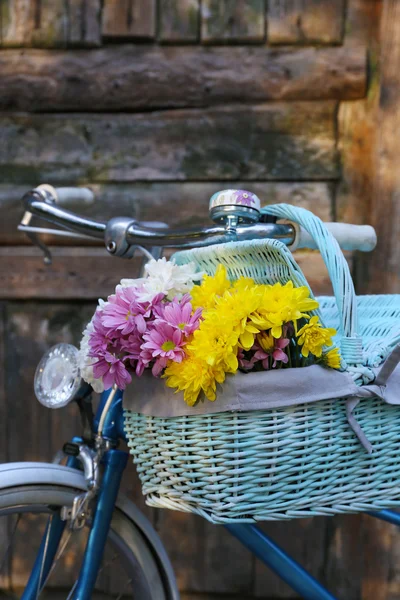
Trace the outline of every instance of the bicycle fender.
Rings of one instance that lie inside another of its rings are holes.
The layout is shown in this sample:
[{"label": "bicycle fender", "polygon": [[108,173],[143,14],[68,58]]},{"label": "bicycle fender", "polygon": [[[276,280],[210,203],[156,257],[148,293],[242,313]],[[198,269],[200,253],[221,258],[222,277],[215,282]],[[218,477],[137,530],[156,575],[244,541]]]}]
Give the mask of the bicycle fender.
[{"label": "bicycle fender", "polygon": [[[61,486],[86,491],[87,488],[83,473],[75,469],[54,463],[30,462],[0,463],[0,490],[25,485],[32,485],[39,484]],[[149,521],[137,507],[123,494],[119,495],[115,506],[134,523],[149,543],[164,573],[169,595],[171,600],[179,600],[179,594],[172,566],[161,540]]]}]

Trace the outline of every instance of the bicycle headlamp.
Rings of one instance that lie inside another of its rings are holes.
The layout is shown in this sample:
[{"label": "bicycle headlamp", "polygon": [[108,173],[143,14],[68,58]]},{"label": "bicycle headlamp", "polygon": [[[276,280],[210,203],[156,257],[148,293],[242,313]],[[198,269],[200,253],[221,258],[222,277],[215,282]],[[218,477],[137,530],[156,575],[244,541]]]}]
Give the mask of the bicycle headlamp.
[{"label": "bicycle headlamp", "polygon": [[36,397],[41,404],[49,408],[59,408],[68,404],[74,397],[80,388],[81,380],[78,362],[78,349],[71,344],[61,343],[54,346],[47,351],[42,358],[36,370],[34,381],[34,389]]}]

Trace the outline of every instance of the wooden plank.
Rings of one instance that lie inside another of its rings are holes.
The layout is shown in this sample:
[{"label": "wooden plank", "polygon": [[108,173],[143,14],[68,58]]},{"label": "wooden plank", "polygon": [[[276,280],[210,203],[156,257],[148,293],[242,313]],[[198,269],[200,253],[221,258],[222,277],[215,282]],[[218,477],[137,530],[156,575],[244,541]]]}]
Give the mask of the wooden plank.
[{"label": "wooden plank", "polygon": [[253,577],[252,568],[252,555],[221,526],[216,527],[197,515],[168,511],[159,511],[157,529],[169,556],[176,575],[179,589],[197,593],[201,592],[207,594],[205,598],[213,598],[215,594],[229,594],[242,598],[251,594]]},{"label": "wooden plank", "polygon": [[201,38],[204,43],[238,42],[243,43],[255,42],[262,43],[265,37],[265,17],[264,0],[203,0],[201,10]]},{"label": "wooden plank", "polygon": [[277,103],[252,107],[231,107],[216,109],[177,110],[131,115],[115,115],[112,120],[106,115],[0,115],[0,137],[5,141],[0,148],[0,182],[26,182],[50,180],[70,184],[86,180],[97,182],[115,181],[184,180],[316,180],[337,179],[339,171],[335,126],[335,103],[331,102],[303,103]]},{"label": "wooden plank", "polygon": [[97,46],[101,45],[101,0],[68,0],[69,19],[68,46]]},{"label": "wooden plank", "polygon": [[199,0],[161,0],[159,4],[159,39],[163,42],[197,42],[199,37],[200,13],[200,5]]},{"label": "wooden plank", "polygon": [[324,555],[324,585],[338,598],[346,598],[346,600],[359,600],[364,597],[361,592],[362,579],[365,573],[363,556],[365,552],[363,530],[363,515],[337,515],[326,520],[326,542]]},{"label": "wooden plank", "polygon": [[7,47],[33,46],[43,48],[65,47],[71,45],[88,47],[100,45],[100,0],[70,0],[66,2],[62,0],[3,0],[0,5],[0,45]]},{"label": "wooden plank", "polygon": [[[119,260],[110,256],[102,248],[53,248],[53,264],[49,267],[44,265],[41,252],[35,247],[0,247],[0,299],[74,299],[87,300],[105,297],[113,292],[120,279],[138,276],[140,261],[135,259],[133,261]],[[305,274],[315,295],[332,295],[332,288],[324,264],[318,252],[299,251],[295,254],[295,258]]]},{"label": "wooden plank", "polygon": [[7,298],[25,298],[34,299],[47,298],[63,300],[70,299],[92,300],[111,294],[122,277],[138,277],[139,261],[127,262],[123,260],[118,260],[108,255],[105,249],[95,248],[58,248],[53,250],[53,264],[49,267],[44,265],[40,252],[35,248],[29,248],[28,252],[23,248],[14,247],[10,249],[0,248],[0,297]]},{"label": "wooden plank", "polygon": [[[5,339],[6,317],[6,307],[4,303],[0,303],[0,463],[8,462],[8,431],[7,427],[8,399],[5,383],[6,375],[6,346]],[[9,529],[12,524],[9,520],[4,517],[0,519],[0,556],[4,557],[9,541]],[[0,570],[0,589],[6,589],[10,586],[9,573],[9,564],[4,564],[4,568]]]},{"label": "wooden plank", "polygon": [[269,44],[297,43],[301,44],[318,43],[330,44],[335,43],[341,43],[343,31],[343,22],[345,6],[345,0],[268,0],[268,40]]},{"label": "wooden plank", "polygon": [[103,6],[102,32],[104,37],[109,38],[120,38],[124,39],[137,38],[153,38],[155,34],[155,0],[105,0]]},{"label": "wooden plank", "polygon": [[[192,226],[209,223],[208,201],[215,192],[227,186],[237,189],[248,189],[257,194],[263,204],[287,203],[304,207],[318,215],[323,221],[332,221],[333,191],[333,184],[326,182],[250,182],[237,181],[228,183],[215,182],[193,183],[139,183],[127,185],[121,184],[88,184],[95,194],[95,200],[92,204],[70,203],[67,208],[84,216],[104,221],[119,215],[129,216],[140,221],[160,221],[168,223],[172,227]],[[5,184],[0,186],[0,245],[31,244],[25,234],[18,232],[17,228],[22,216],[21,198],[34,185],[21,185]],[[66,244],[66,238],[46,237],[47,243],[59,245]],[[98,246],[103,243],[94,241]],[[76,240],[72,240],[71,244],[76,244]]]},{"label": "wooden plank", "polygon": [[[363,558],[364,562],[363,567],[363,577],[361,589],[361,596],[363,600],[387,600],[390,598],[388,586],[389,581],[392,577],[390,572],[393,567],[396,572],[398,569],[398,565],[392,565],[392,558],[394,531],[394,527],[386,522],[363,515],[363,522],[364,526],[363,531]],[[395,594],[392,598],[394,600],[399,593],[399,586],[397,583]],[[399,545],[397,541],[397,549]]]},{"label": "wooden plank", "polygon": [[377,122],[379,126],[376,145],[376,172],[373,201],[371,208],[371,221],[377,230],[378,238],[378,246],[366,266],[367,273],[363,289],[367,289],[371,293],[398,293],[400,289],[399,219],[399,197],[400,175],[398,171],[398,146],[396,133],[400,126],[400,107],[397,101],[400,91],[400,79],[399,75],[400,61],[400,5],[397,1],[385,0],[383,4],[380,33],[380,79],[379,106],[377,112]]},{"label": "wooden plank", "polygon": [[123,45],[85,51],[52,51],[30,50],[21,55],[20,51],[8,50],[0,53],[0,110],[15,110],[31,112],[92,111],[135,111],[140,109],[197,107],[231,103],[258,103],[273,100],[357,99],[365,96],[367,74],[366,51],[361,45],[352,49],[334,48],[285,48],[273,49],[250,47],[233,47],[229,48],[134,46]]},{"label": "wooden plank", "polygon": [[30,0],[3,0],[0,4],[0,46],[29,46],[31,42],[33,30],[37,21],[37,15],[36,4]]},{"label": "wooden plank", "polygon": [[38,5],[37,18],[33,32],[31,42],[32,46],[48,48],[57,47],[66,47],[68,39],[68,13],[66,3],[62,0],[40,0]]},{"label": "wooden plank", "polygon": [[[262,530],[321,582],[324,568],[324,552],[325,548],[327,519],[315,518],[317,519],[296,519],[290,522],[274,522],[262,523],[260,526]],[[298,598],[297,594],[271,571],[260,561],[256,559],[255,572],[255,598]]]}]

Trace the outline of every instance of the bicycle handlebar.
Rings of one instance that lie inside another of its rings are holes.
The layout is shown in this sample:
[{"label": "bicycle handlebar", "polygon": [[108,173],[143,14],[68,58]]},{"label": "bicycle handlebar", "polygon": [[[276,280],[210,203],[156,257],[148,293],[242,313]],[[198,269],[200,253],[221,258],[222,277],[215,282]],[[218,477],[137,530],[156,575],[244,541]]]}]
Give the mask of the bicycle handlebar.
[{"label": "bicycle handlebar", "polygon": [[[198,247],[233,241],[269,238],[278,239],[293,249],[315,247],[313,240],[305,230],[292,224],[256,222],[249,224],[242,224],[241,219],[234,221],[228,213],[225,224],[185,229],[171,229],[162,224],[163,228],[140,223],[129,217],[116,217],[106,223],[88,219],[61,207],[73,203],[91,204],[94,200],[93,192],[87,188],[54,188],[49,185],[41,185],[24,196],[23,200],[26,210],[19,229],[28,233],[29,237],[46,252],[45,247],[33,233],[40,232],[40,228],[34,228],[29,226],[32,214],[72,232],[79,237],[89,237],[104,240],[109,253],[120,257],[131,257],[138,246],[151,247]],[[376,235],[373,227],[334,223],[325,223],[344,250],[370,251],[376,246]],[[58,230],[43,229],[48,233],[65,233]]]}]

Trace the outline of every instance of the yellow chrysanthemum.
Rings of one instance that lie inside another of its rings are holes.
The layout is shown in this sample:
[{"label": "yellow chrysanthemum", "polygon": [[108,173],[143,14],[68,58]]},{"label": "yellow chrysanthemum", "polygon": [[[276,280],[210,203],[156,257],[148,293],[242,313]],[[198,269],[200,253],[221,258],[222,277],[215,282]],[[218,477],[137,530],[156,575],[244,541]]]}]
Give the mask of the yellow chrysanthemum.
[{"label": "yellow chrysanthemum", "polygon": [[341,367],[341,358],[339,350],[337,347],[334,348],[326,352],[322,355],[322,361],[324,365],[330,368],[335,369],[340,369]]},{"label": "yellow chrysanthemum", "polygon": [[218,366],[214,367],[190,353],[181,363],[171,361],[166,368],[163,377],[166,378],[166,385],[171,388],[176,388],[176,393],[180,391],[184,391],[184,400],[189,406],[193,406],[196,402],[202,390],[209,401],[214,401],[216,398],[216,383],[222,383],[225,379],[225,373],[222,367]]},{"label": "yellow chrysanthemum", "polygon": [[232,320],[227,315],[221,314],[217,311],[213,311],[206,315],[198,330],[194,332],[192,341],[187,347],[198,359],[202,360],[211,366],[221,365],[225,371],[234,373],[238,369],[237,350],[239,334],[234,328]]},{"label": "yellow chrysanthemum", "polygon": [[299,346],[302,346],[301,352],[304,357],[308,357],[310,352],[317,357],[321,357],[323,346],[332,346],[332,336],[336,335],[336,330],[332,328],[323,328],[317,316],[313,316],[308,323],[301,328],[297,333]]},{"label": "yellow chrysanthemum", "polygon": [[264,351],[268,353],[272,351],[274,349],[275,345],[275,339],[270,332],[260,332],[256,337],[257,342]]},{"label": "yellow chrysanthemum", "polygon": [[191,301],[193,309],[200,308],[206,309],[214,306],[216,298],[223,295],[226,290],[230,288],[231,284],[227,277],[226,270],[222,264],[219,264],[214,276],[205,275],[201,284],[202,285],[192,287],[191,293],[192,301]]},{"label": "yellow chrysanthemum", "polygon": [[309,318],[308,312],[318,308],[318,302],[309,297],[310,292],[308,288],[304,286],[295,288],[291,280],[284,285],[277,283],[273,285],[267,285],[261,286],[263,294],[259,309],[250,317],[255,326],[262,330],[270,329],[274,338],[280,338],[282,335],[282,326],[286,323],[292,321],[296,330],[297,320],[303,318]]},{"label": "yellow chrysanthemum", "polygon": [[260,330],[249,320],[250,315],[258,309],[260,303],[261,295],[260,286],[255,285],[251,279],[247,279],[235,287],[225,292],[222,297],[217,299],[215,308],[205,313],[205,320],[206,322],[211,314],[218,319],[224,317],[231,321],[233,330],[238,333],[240,346],[248,351],[253,345],[255,336]]}]

